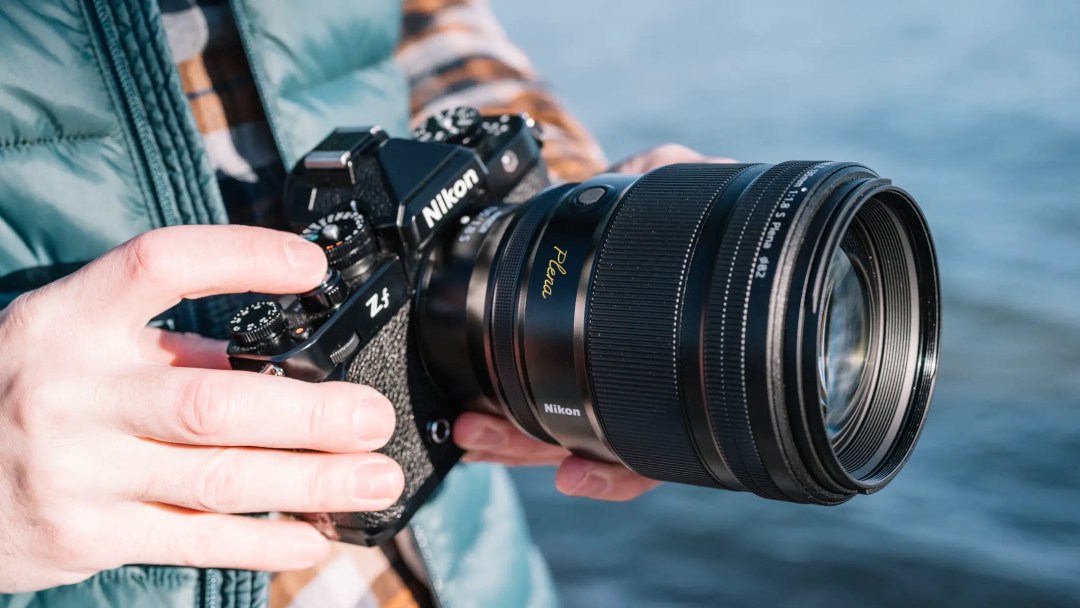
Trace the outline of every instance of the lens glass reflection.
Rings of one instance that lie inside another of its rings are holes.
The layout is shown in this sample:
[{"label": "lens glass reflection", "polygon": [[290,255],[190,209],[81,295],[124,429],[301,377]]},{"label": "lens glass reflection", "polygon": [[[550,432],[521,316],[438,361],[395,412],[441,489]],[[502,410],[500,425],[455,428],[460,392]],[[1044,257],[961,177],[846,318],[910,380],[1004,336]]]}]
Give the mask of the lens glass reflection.
[{"label": "lens glass reflection", "polygon": [[836,251],[831,262],[826,289],[827,297],[819,347],[818,366],[820,378],[822,410],[830,440],[836,441],[857,417],[858,408],[856,396],[866,363],[869,344],[869,300],[864,282],[844,248],[840,247]]}]

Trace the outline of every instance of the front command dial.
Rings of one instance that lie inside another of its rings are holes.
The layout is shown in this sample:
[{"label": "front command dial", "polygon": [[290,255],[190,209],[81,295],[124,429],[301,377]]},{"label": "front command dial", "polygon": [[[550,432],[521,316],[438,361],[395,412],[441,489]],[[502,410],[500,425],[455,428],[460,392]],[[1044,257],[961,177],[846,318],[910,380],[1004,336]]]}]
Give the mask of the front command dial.
[{"label": "front command dial", "polygon": [[357,211],[339,211],[324,217],[311,224],[303,231],[302,236],[322,247],[330,267],[344,273],[363,259],[377,251],[377,244],[372,230],[366,218]]},{"label": "front command dial", "polygon": [[287,321],[280,305],[274,301],[267,300],[252,304],[241,309],[229,322],[230,335],[237,345],[249,347],[270,343],[282,336],[287,328]]},{"label": "front command dial", "polygon": [[420,142],[431,142],[461,144],[468,145],[474,141],[481,125],[481,115],[475,108],[462,106],[441,111],[431,116],[415,129],[412,134],[414,139]]}]

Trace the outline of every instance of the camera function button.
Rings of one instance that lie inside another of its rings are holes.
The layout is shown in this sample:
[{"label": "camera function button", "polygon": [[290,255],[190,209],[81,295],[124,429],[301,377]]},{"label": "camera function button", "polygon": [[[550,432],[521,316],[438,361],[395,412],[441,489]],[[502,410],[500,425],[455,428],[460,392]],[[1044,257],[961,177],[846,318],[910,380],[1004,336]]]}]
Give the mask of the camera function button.
[{"label": "camera function button", "polygon": [[575,202],[580,206],[590,206],[602,200],[607,195],[607,189],[603,187],[597,186],[584,190],[577,195]]},{"label": "camera function button", "polygon": [[452,426],[448,420],[442,418],[429,422],[427,426],[429,437],[434,444],[441,445],[450,439],[452,432]]},{"label": "camera function button", "polygon": [[511,174],[517,171],[520,165],[520,161],[518,155],[512,150],[508,150],[500,157],[500,163],[503,170],[507,173]]}]

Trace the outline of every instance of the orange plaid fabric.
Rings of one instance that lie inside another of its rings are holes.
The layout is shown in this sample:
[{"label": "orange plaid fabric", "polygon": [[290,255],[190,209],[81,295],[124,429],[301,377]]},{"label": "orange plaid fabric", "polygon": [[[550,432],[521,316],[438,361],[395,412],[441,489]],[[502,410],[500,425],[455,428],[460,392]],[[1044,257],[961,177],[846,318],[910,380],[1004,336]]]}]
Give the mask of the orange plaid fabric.
[{"label": "orange plaid fabric", "polygon": [[[555,181],[580,181],[604,169],[608,164],[598,144],[546,87],[524,53],[510,41],[485,0],[404,0],[403,34],[396,57],[411,82],[411,110],[416,122],[443,108],[464,105],[474,106],[486,113],[527,112],[543,124],[545,136],[544,156]],[[284,173],[226,0],[160,0],[167,32],[185,89],[233,222],[279,228],[285,228],[281,197]]]}]

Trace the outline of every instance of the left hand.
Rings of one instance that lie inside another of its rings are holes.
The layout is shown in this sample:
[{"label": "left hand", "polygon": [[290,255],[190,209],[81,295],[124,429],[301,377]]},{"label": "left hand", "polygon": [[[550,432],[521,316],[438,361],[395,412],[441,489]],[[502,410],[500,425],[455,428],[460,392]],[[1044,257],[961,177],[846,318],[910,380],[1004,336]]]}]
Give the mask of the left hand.
[{"label": "left hand", "polygon": [[[455,424],[454,435],[456,443],[468,452],[463,460],[493,462],[513,466],[557,465],[556,488],[567,495],[614,501],[626,501],[637,497],[658,486],[660,482],[639,475],[621,465],[591,460],[573,455],[564,448],[539,441],[524,434],[509,421],[479,413],[469,412],[460,416]],[[707,157],[687,147],[676,144],[666,144],[628,158],[613,165],[608,172],[637,174],[647,172],[659,167],[679,163],[736,163],[733,159],[722,157]]]}]

